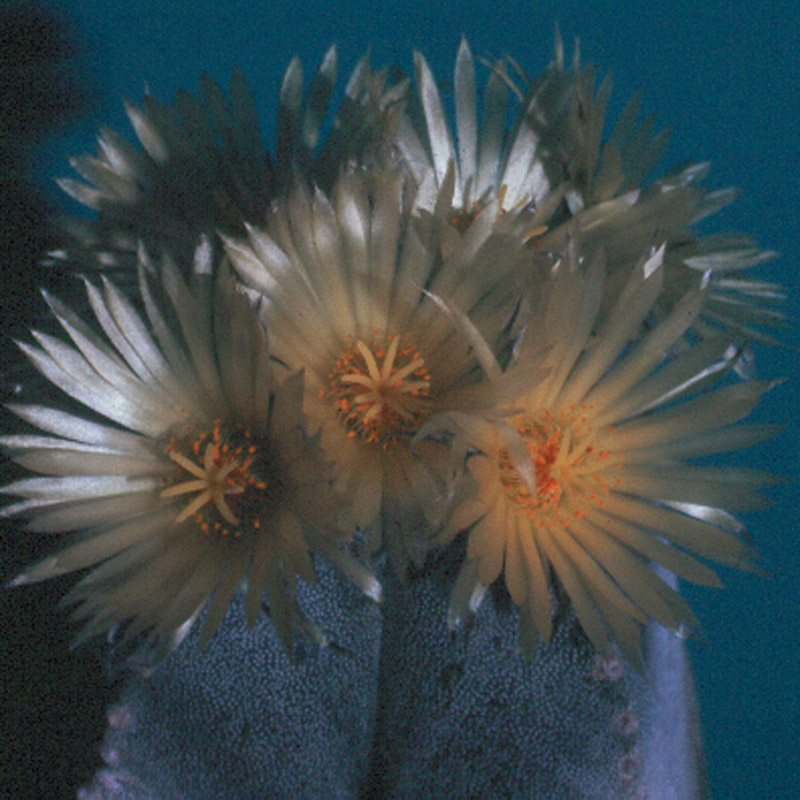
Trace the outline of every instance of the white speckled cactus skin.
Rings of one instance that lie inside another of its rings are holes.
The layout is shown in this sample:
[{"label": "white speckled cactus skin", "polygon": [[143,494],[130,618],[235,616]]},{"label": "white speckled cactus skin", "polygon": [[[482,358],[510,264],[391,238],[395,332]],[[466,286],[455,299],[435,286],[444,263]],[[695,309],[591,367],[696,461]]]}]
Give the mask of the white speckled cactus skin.
[{"label": "white speckled cactus skin", "polygon": [[479,798],[504,797],[597,799],[654,797],[677,800],[705,797],[690,674],[682,641],[654,626],[645,636],[646,676],[639,675],[619,661],[597,659],[570,610],[560,614],[550,646],[540,646],[529,663],[520,657],[513,606],[501,594],[488,600],[469,628],[449,635],[443,625],[452,560],[447,556],[402,587],[387,573],[387,600],[382,609],[359,594],[320,560],[318,585],[302,587],[301,602],[331,633],[332,645],[321,651],[300,642],[291,667],[267,619],[249,631],[243,624],[239,599],[201,659],[195,655],[196,633],[147,679],[133,679],[111,712],[103,753],[107,765],[79,795],[80,800],[228,800],[232,798]]}]

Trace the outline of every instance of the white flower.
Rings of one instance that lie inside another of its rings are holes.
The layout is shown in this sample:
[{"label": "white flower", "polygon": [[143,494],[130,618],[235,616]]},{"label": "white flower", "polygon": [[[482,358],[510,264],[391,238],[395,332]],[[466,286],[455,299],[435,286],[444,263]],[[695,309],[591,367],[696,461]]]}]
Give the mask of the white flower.
[{"label": "white flower", "polygon": [[207,643],[225,614],[232,594],[242,581],[247,580],[247,622],[252,625],[260,611],[265,589],[272,618],[287,649],[295,622],[302,621],[294,601],[296,579],[314,580],[310,552],[325,554],[368,593],[377,598],[379,585],[363,566],[341,548],[351,531],[339,500],[330,489],[330,465],[322,459],[317,443],[306,435],[302,411],[303,375],[297,371],[279,382],[273,373],[265,331],[249,300],[235,289],[230,274],[212,278],[211,249],[206,242],[197,249],[191,289],[168,259],[156,279],[143,253],[140,258],[140,287],[147,314],[147,322],[108,280],[100,289],[87,282],[89,301],[104,335],[97,334],[59,301],[47,297],[52,311],[73,344],[36,332],[38,346],[20,345],[46,379],[95,414],[84,415],[42,405],[13,405],[11,411],[44,433],[2,436],[0,443],[18,463],[41,476],[20,479],[0,491],[23,499],[0,511],[3,517],[24,516],[33,532],[75,532],[71,545],[26,570],[13,583],[23,584],[94,566],[66,598],[80,604],[75,617],[89,620],[78,640],[127,622],[126,639],[144,630],[167,639],[207,605],[201,640]]},{"label": "white flower", "polygon": [[[709,291],[704,307],[691,329],[704,337],[726,330],[736,330],[750,337],[774,343],[775,339],[761,328],[784,325],[784,315],[778,306],[784,298],[780,287],[744,272],[776,257],[774,252],[760,250],[749,236],[728,233],[700,236],[693,228],[697,223],[721,210],[736,198],[735,189],[712,190],[701,184],[711,170],[708,162],[683,164],[652,180],[651,175],[658,168],[669,140],[667,131],[654,132],[654,118],[640,119],[641,96],[637,93],[626,105],[609,134],[605,134],[607,108],[611,93],[611,79],[606,77],[595,92],[596,68],[581,65],[577,48],[570,73],[573,92],[569,113],[562,119],[559,134],[563,167],[564,197],[571,219],[565,224],[549,224],[550,229],[537,243],[541,249],[561,250],[568,236],[579,230],[583,251],[604,250],[608,273],[605,302],[600,316],[610,307],[641,253],[656,241],[665,242],[663,290],[653,309],[658,316],[669,312],[706,272],[709,277]],[[535,93],[538,82],[529,80],[524,92]]]},{"label": "white flower", "polygon": [[227,240],[228,253],[242,281],[263,298],[273,355],[291,370],[304,369],[306,378],[305,406],[311,431],[320,428],[325,455],[336,462],[337,486],[351,500],[356,525],[372,532],[377,546],[381,526],[398,569],[403,572],[408,555],[420,562],[428,547],[425,519],[438,519],[443,489],[434,478],[441,448],[430,442],[411,443],[417,430],[432,413],[448,409],[493,408],[515,393],[507,388],[518,376],[502,375],[492,348],[505,334],[527,275],[529,260],[523,236],[525,217],[509,214],[497,220],[497,202],[485,206],[465,233],[450,223],[453,180],[445,181],[435,213],[415,217],[402,174],[375,170],[346,173],[335,185],[331,199],[319,191],[312,195],[302,185],[269,215],[265,230],[250,228],[247,242]]},{"label": "white flower", "polygon": [[343,97],[325,136],[320,134],[329,113],[338,73],[338,58],[335,46],[330,47],[305,90],[302,63],[295,57],[288,66],[279,93],[274,149],[270,155],[262,141],[258,111],[250,88],[238,68],[232,72],[229,96],[211,79],[203,75],[200,98],[179,91],[171,104],[164,104],[147,94],[140,107],[126,101],[126,112],[139,141],[140,148],[106,127],[100,131],[98,155],[71,158],[71,164],[83,180],[61,179],[60,186],[76,200],[100,213],[96,220],[69,219],[65,224],[74,241],[51,255],[75,263],[83,269],[94,260],[102,267],[126,266],[134,270],[137,245],[141,239],[152,253],[167,249],[175,258],[189,260],[199,234],[213,235],[218,231],[241,235],[245,223],[260,223],[272,198],[284,194],[299,174],[329,187],[343,165],[368,156],[382,141],[393,122],[405,85],[386,87],[386,74],[372,71],[366,55],[359,61],[347,83]]},{"label": "white flower", "polygon": [[584,252],[605,251],[608,274],[600,317],[610,308],[640,254],[657,240],[666,242],[664,289],[653,310],[658,316],[667,313],[707,270],[710,274],[710,287],[705,307],[692,328],[703,336],[734,328],[750,337],[775,341],[763,328],[785,324],[779,304],[783,297],[780,287],[743,272],[775,257],[775,253],[760,250],[748,236],[729,234],[700,237],[691,227],[731,202],[737,193],[730,189],[712,191],[700,184],[710,170],[707,163],[689,164],[650,182],[650,176],[662,158],[668,139],[665,132],[653,134],[653,119],[639,120],[641,100],[638,94],[629,102],[609,135],[604,133],[611,82],[606,78],[595,93],[595,68],[581,65],[577,48],[573,65],[565,69],[562,42],[557,35],[555,58],[540,77],[530,78],[518,68],[510,75],[508,58],[494,62],[482,93],[477,91],[473,56],[463,40],[456,58],[453,94],[453,125],[428,64],[420,53],[415,54],[416,90],[398,131],[396,144],[406,168],[419,186],[417,207],[431,210],[449,169],[455,171],[454,218],[463,226],[490,200],[497,199],[499,213],[526,206],[530,209],[530,234],[538,251],[561,252],[570,236],[579,234]]},{"label": "white flower", "polygon": [[536,83],[536,87],[518,102],[503,61],[495,63],[481,94],[482,102],[479,108],[474,59],[466,40],[462,40],[456,59],[454,85],[455,125],[454,133],[433,75],[423,55],[415,52],[416,93],[411,100],[416,102],[403,117],[397,136],[397,145],[408,169],[420,187],[416,202],[419,207],[432,209],[449,169],[455,171],[455,182],[452,203],[455,210],[467,220],[489,202],[497,200],[499,213],[528,204],[537,208],[546,203],[552,213],[561,196],[550,192],[562,180],[557,158],[559,123],[569,110],[572,93],[572,81],[555,62]]},{"label": "white flower", "polygon": [[513,602],[521,608],[521,643],[529,653],[539,635],[548,641],[551,630],[551,585],[553,573],[567,592],[586,634],[602,654],[614,640],[631,663],[638,664],[641,624],[651,617],[679,633],[697,626],[688,606],[648,565],[652,560],[683,579],[718,586],[718,579],[694,554],[746,569],[752,562],[753,550],[740,539],[744,527],[728,512],[765,504],[754,490],[770,482],[770,477],[754,471],[695,465],[692,458],[748,446],[775,433],[773,427],[738,425],[770,385],[759,382],[738,383],[707,391],[732,365],[736,357],[725,338],[708,338],[670,361],[664,357],[700,313],[707,291],[705,284],[686,295],[662,322],[635,344],[629,344],[657,301],[663,278],[663,245],[638,264],[604,320],[598,321],[599,300],[603,291],[604,271],[601,258],[584,267],[574,247],[538,283],[542,303],[528,325],[518,353],[523,364],[536,353],[548,372],[533,390],[516,399],[517,414],[495,422],[464,414],[447,414],[432,420],[420,435],[447,429],[474,449],[467,460],[467,482],[439,541],[444,544],[468,530],[467,555],[454,589],[448,620],[454,627],[476,608],[487,587],[502,574]]}]

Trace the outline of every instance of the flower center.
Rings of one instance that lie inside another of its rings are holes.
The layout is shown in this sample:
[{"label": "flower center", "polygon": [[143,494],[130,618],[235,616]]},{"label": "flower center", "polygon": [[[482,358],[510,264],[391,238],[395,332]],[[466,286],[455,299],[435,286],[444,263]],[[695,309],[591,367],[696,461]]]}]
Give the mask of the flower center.
[{"label": "flower center", "polygon": [[387,334],[383,343],[373,338],[369,345],[360,340],[338,359],[329,375],[330,391],[320,393],[331,400],[351,437],[359,436],[367,441],[379,443],[385,448],[399,439],[413,434],[419,426],[429,403],[430,376],[426,369],[424,360],[407,335],[403,337]]},{"label": "flower center", "polygon": [[[491,200],[491,195],[487,192],[484,196],[475,200],[469,205],[454,209],[448,221],[463,235],[469,228]],[[504,201],[507,191],[507,187],[504,183],[497,191],[497,196],[498,208],[496,216],[497,220],[504,213],[503,206]]]},{"label": "flower center", "polygon": [[220,421],[216,419],[211,430],[193,438],[188,436],[181,440],[172,438],[167,448],[167,455],[179,468],[179,480],[160,492],[162,499],[186,495],[189,501],[173,522],[177,524],[192,517],[204,533],[240,537],[243,530],[260,528],[258,516],[252,513],[254,493],[263,493],[267,488],[267,482],[252,473],[251,467],[257,452],[249,432],[238,430],[231,436],[222,436]]},{"label": "flower center", "polygon": [[500,480],[507,493],[537,525],[545,525],[548,519],[554,517],[563,524],[585,515],[590,505],[602,507],[612,486],[621,483],[612,473],[620,466],[621,457],[599,447],[597,431],[588,423],[587,408],[583,406],[554,414],[546,410],[518,425],[518,432],[525,443],[535,471],[535,494],[531,493],[526,482],[522,479],[505,449],[499,451]]},{"label": "flower center", "polygon": [[[491,194],[487,193],[483,197],[476,200],[466,207],[454,208],[448,220],[462,235],[467,231],[491,200]],[[534,247],[538,247],[538,239],[549,230],[546,225],[537,225],[526,231],[523,238],[525,242],[534,242]],[[504,205],[508,187],[504,184],[498,188],[496,198],[498,205],[495,219],[499,219],[510,209],[506,209]],[[518,210],[530,204],[530,199],[526,198],[517,202],[513,209]]]}]

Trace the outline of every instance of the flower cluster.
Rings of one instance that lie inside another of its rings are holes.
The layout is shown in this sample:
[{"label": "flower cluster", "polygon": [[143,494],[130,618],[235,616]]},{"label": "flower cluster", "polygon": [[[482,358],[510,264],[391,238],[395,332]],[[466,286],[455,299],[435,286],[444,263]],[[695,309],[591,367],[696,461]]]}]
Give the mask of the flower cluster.
[{"label": "flower cluster", "polygon": [[[44,377],[88,410],[84,415],[41,405],[14,405],[13,412],[43,433],[8,434],[0,442],[18,463],[41,476],[20,479],[1,490],[22,499],[1,512],[26,517],[31,531],[74,532],[72,544],[18,576],[19,584],[94,566],[70,593],[87,636],[122,625],[126,636],[175,637],[205,608],[204,642],[218,626],[238,585],[245,583],[248,623],[265,607],[288,648],[294,626],[325,638],[296,606],[296,579],[314,580],[313,556],[327,556],[369,597],[380,599],[380,582],[354,553],[353,534],[362,532],[368,558],[385,551],[401,580],[455,540],[466,544],[463,565],[454,580],[448,623],[455,628],[476,611],[489,586],[500,581],[519,610],[523,650],[550,638],[559,598],[568,597],[588,638],[603,655],[613,643],[638,665],[642,626],[651,618],[682,635],[698,626],[686,602],[652,569],[655,563],[684,580],[718,586],[718,578],[698,557],[750,569],[757,559],[732,511],[761,505],[767,474],[696,464],[696,458],[756,444],[774,428],[741,423],[771,384],[734,378],[746,342],[781,321],[778,288],[742,272],[771,257],[741,235],[700,236],[691,225],[729,202],[733,194],[702,187],[707,165],[692,165],[647,182],[666,144],[631,102],[608,138],[603,135],[608,83],[594,91],[594,71],[576,61],[567,68],[561,46],[543,76],[532,80],[509,60],[496,61],[479,89],[474,57],[464,41],[456,58],[453,121],[425,57],[415,56],[415,81],[394,80],[360,60],[322,137],[336,79],[336,51],[330,49],[305,92],[300,61],[290,63],[279,97],[275,151],[265,153],[249,88],[236,72],[229,97],[205,78],[201,100],[181,93],[170,106],[148,98],[127,110],[143,149],[103,130],[100,155],[72,162],[87,183],[63,182],[65,190],[100,213],[91,223],[71,223],[61,259],[120,269],[131,299],[104,276],[102,288],[87,280],[88,301],[102,335],[53,298],[47,300],[72,344],[42,333],[22,349]],[[158,269],[146,253],[165,251]]]}]

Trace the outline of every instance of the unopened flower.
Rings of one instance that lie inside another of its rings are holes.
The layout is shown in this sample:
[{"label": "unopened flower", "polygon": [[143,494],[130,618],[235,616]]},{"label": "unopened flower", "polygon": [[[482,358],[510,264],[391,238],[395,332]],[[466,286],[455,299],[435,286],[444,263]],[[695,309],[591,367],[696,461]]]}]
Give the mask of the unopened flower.
[{"label": "unopened flower", "polygon": [[368,594],[378,597],[378,581],[342,547],[351,532],[340,501],[330,489],[331,471],[315,440],[307,436],[302,410],[303,376],[298,371],[279,381],[273,373],[265,330],[250,301],[234,288],[233,278],[223,272],[214,280],[209,245],[198,247],[191,288],[168,259],[156,276],[143,253],[140,257],[140,286],[147,319],[107,280],[100,289],[87,282],[89,301],[104,335],[98,334],[58,300],[47,298],[54,315],[73,343],[36,332],[38,346],[20,345],[31,361],[50,382],[95,414],[86,415],[41,405],[13,405],[10,410],[43,433],[0,436],[0,444],[20,465],[41,475],[17,480],[0,491],[22,499],[0,511],[2,517],[24,516],[31,532],[74,532],[71,544],[24,571],[13,584],[25,584],[93,566],[65,599],[79,605],[74,616],[88,621],[78,640],[123,625],[126,639],[145,631],[165,641],[206,608],[201,640],[207,643],[222,620],[234,590],[246,580],[246,619],[251,626],[261,610],[265,589],[271,617],[285,646],[289,646],[294,625],[303,621],[294,600],[297,579],[314,580],[311,553],[327,555]]},{"label": "unopened flower", "polygon": [[539,287],[545,299],[530,321],[518,352],[523,363],[533,347],[548,372],[535,388],[512,403],[519,411],[503,420],[488,421],[473,415],[449,414],[433,419],[420,435],[447,429],[471,447],[462,495],[439,539],[444,544],[468,530],[466,557],[453,591],[448,621],[455,626],[476,609],[487,587],[502,574],[512,601],[520,607],[522,647],[530,652],[538,635],[548,641],[551,631],[551,583],[555,575],[568,595],[587,636],[604,655],[613,639],[631,663],[639,663],[641,625],[651,617],[678,633],[697,627],[687,603],[652,570],[649,562],[659,563],[677,576],[700,584],[719,585],[716,575],[695,556],[746,569],[755,558],[752,550],[740,537],[744,528],[729,512],[763,505],[765,501],[755,490],[771,481],[768,476],[749,470],[695,465],[690,459],[751,445],[775,432],[771,427],[735,424],[749,413],[770,385],[760,382],[737,383],[707,391],[736,360],[726,338],[706,338],[670,361],[664,357],[700,313],[708,287],[704,285],[687,294],[665,319],[635,344],[630,342],[657,302],[663,279],[663,245],[638,264],[604,320],[597,321],[605,276],[601,258],[584,266],[573,249],[554,265]]}]

